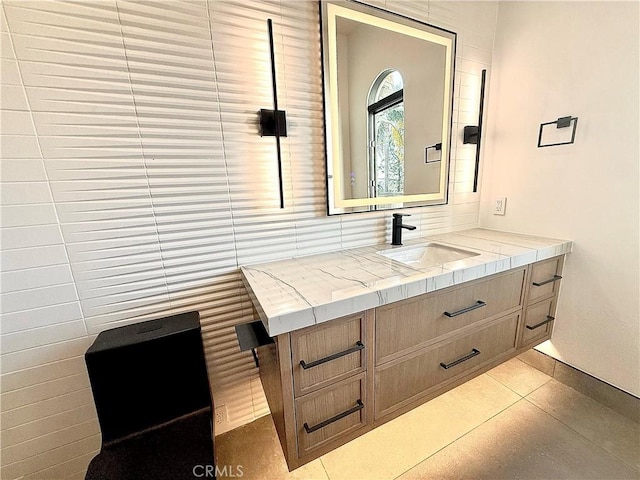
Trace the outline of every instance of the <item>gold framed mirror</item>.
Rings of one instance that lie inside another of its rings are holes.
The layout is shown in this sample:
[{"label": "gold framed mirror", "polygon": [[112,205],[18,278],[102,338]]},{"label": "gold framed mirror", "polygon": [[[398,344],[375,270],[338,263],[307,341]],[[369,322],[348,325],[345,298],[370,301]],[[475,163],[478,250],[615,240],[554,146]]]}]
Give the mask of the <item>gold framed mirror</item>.
[{"label": "gold framed mirror", "polygon": [[456,37],[455,33],[354,1],[321,1],[320,5],[322,29],[327,167],[328,214],[352,213],[383,209],[442,204],[447,203],[448,175],[450,154]]}]

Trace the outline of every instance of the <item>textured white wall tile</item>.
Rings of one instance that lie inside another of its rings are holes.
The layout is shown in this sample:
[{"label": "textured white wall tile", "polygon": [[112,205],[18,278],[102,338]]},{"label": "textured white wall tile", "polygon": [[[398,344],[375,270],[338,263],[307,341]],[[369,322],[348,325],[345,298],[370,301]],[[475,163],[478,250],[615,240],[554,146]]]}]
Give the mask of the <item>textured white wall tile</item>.
[{"label": "textured white wall tile", "polygon": [[142,297],[117,306],[106,304],[101,305],[96,305],[88,301],[82,302],[83,310],[85,313],[85,323],[89,334],[97,334],[104,330],[142,321],[163,317],[172,313],[172,306],[167,295],[163,294],[154,296]]},{"label": "textured white wall tile", "polygon": [[37,366],[43,364],[57,361],[63,358],[67,358],[84,355],[85,351],[91,344],[94,337],[89,337],[83,336],[81,337],[56,343],[10,353],[3,352],[0,364],[0,372],[3,374]]},{"label": "textured white wall tile", "polygon": [[9,31],[5,16],[4,11],[3,9],[0,9],[0,31],[4,33],[6,32],[8,33]]},{"label": "textured white wall tile", "polygon": [[[53,305],[10,313],[4,314],[0,317],[2,335],[40,327],[82,319],[82,313],[78,302],[71,302],[65,304]],[[52,269],[57,269],[68,270],[68,264],[54,267],[46,267],[32,270],[33,272]],[[7,288],[7,284],[3,282],[3,290]],[[10,275],[5,273],[2,275]]]},{"label": "textured white wall tile", "polygon": [[95,434],[61,446],[30,457],[25,460],[28,465],[29,471],[33,471],[36,478],[42,479],[47,478],[62,478],[58,477],[49,476],[51,471],[60,470],[57,466],[58,465],[73,461],[77,458],[90,454],[95,454],[100,449],[101,441],[100,435]]},{"label": "textured white wall tile", "polygon": [[0,135],[0,151],[2,158],[25,159],[29,159],[40,158],[40,151],[38,142],[35,136],[27,135],[4,135]]},{"label": "textured white wall tile", "polygon": [[35,421],[36,420],[67,411],[86,405],[93,405],[93,396],[90,388],[76,391],[48,399],[40,402],[9,410],[3,411],[0,418],[3,430],[12,428]]},{"label": "textured white wall tile", "polygon": [[[99,433],[99,428],[96,418],[82,422],[68,422],[71,424],[64,429],[50,431],[47,435],[40,436],[19,444],[6,447],[2,449],[3,461],[9,463],[19,461],[25,461],[25,466],[29,472],[37,472],[36,468],[29,463],[36,458],[31,458],[61,447],[66,444],[72,443]],[[60,478],[62,477],[37,476],[34,478]]]},{"label": "textured white wall tile", "polygon": [[53,266],[0,273],[0,281],[4,293],[15,292],[15,291],[33,289],[54,285],[73,283],[70,266],[65,264]]},{"label": "textured white wall tile", "polygon": [[2,125],[2,133],[6,135],[34,135],[35,133],[30,113],[26,111],[6,110],[0,110],[0,122]]},{"label": "textured white wall tile", "polygon": [[44,165],[42,160],[26,159],[15,160],[8,157],[3,154],[0,169],[1,180],[4,182],[34,182],[47,180]]},{"label": "textured white wall tile", "polygon": [[[18,67],[18,64],[13,55],[9,58],[2,58],[0,62],[0,79],[3,85],[12,86],[19,86],[22,90],[22,83]],[[16,92],[18,91],[9,89],[9,92]],[[13,101],[8,99],[7,101]],[[2,108],[8,108],[7,106]],[[3,88],[3,92],[5,91]],[[24,96],[24,92],[22,95]]]},{"label": "textured white wall tile", "polygon": [[[64,91],[64,95],[57,91],[55,97],[49,94],[45,100],[34,101],[33,92],[38,90],[28,88],[30,95],[29,100],[34,111],[34,119],[39,135],[44,136],[76,136],[95,137],[96,141],[103,136],[106,127],[113,134],[118,134],[124,137],[137,137],[137,124],[133,108],[124,109],[118,105],[112,108],[110,103],[102,101],[100,106],[104,111],[100,114],[91,114],[91,110],[95,110],[97,98],[82,100],[83,92],[76,94],[77,90]],[[51,110],[56,107],[61,112],[43,112],[34,110],[44,108]],[[108,110],[113,110],[113,114],[108,114]],[[43,89],[48,93],[51,89]],[[114,99],[113,104],[117,103],[117,99]],[[95,92],[91,96],[96,97]],[[90,111],[86,114],[84,110]]]},{"label": "textured white wall tile", "polygon": [[2,32],[0,35],[0,57],[4,59],[16,59],[12,49],[11,42],[11,35],[7,32]]},{"label": "textured white wall tile", "polygon": [[39,384],[25,388],[2,393],[1,397],[3,404],[3,409],[6,411],[23,406],[32,404],[61,395],[86,388],[89,386],[87,374],[84,372],[81,374],[71,375],[62,377],[52,381]]},{"label": "textured white wall tile", "polygon": [[[2,137],[2,180],[8,187],[1,192],[8,215],[3,220],[1,260],[10,309],[25,308],[2,316],[2,371],[8,391],[3,394],[3,428],[10,429],[9,440],[22,442],[7,448],[2,478],[83,478],[86,466],[99,447],[98,425],[90,413],[92,402],[81,360],[94,335],[104,329],[189,310],[200,311],[205,351],[216,403],[228,405],[229,421],[218,433],[250,421],[268,412],[251,355],[238,349],[233,325],[253,320],[251,304],[240,279],[238,265],[390,241],[390,224],[388,212],[326,218],[322,86],[317,2],[237,1],[144,2],[106,0],[98,2],[70,3],[46,1],[4,2],[7,24],[2,23],[2,85],[13,97],[1,103],[12,132],[29,133]],[[415,2],[373,2],[380,6],[460,31],[454,116],[457,128],[477,121],[477,102],[473,101],[481,70],[490,62],[496,5],[425,1]],[[468,173],[473,155],[462,146],[458,130],[452,150],[450,205],[412,210],[415,235],[475,226],[479,197],[472,193]],[[274,138],[258,137],[257,110],[273,107],[266,18],[273,18],[280,108],[287,110],[289,137],[281,140],[285,208],[280,210]],[[46,296],[62,287],[65,295]],[[37,137],[26,108],[30,106]],[[69,427],[53,422],[65,418]],[[84,412],[73,420],[73,412]]]},{"label": "textured white wall tile", "polygon": [[[41,246],[30,248],[11,250],[4,250],[0,252],[0,262],[2,262],[2,271],[6,272],[23,268],[32,268],[43,267],[49,265],[57,265],[67,263],[67,253],[64,248],[64,245],[51,245],[49,246]],[[24,228],[30,229],[33,227],[25,227]],[[14,231],[13,228],[8,230]]]},{"label": "textured white wall tile", "polygon": [[[22,86],[18,85],[11,85],[12,81],[8,78],[9,72],[2,71],[0,74],[2,80],[2,84],[0,84],[0,108],[6,110],[28,110],[27,100]],[[5,68],[5,61],[3,60],[0,68]],[[15,81],[19,82],[17,76]]]},{"label": "textured white wall tile", "polygon": [[50,204],[43,205],[18,205],[4,206],[0,207],[0,213],[4,227],[17,227],[37,225],[55,224],[57,221],[54,205]]},{"label": "textured white wall tile", "polygon": [[[15,333],[3,334],[0,338],[0,343],[2,346],[3,355],[52,343],[60,342],[84,336],[86,332],[85,326],[83,320],[77,320],[64,323],[60,323],[51,326],[39,327],[37,329],[21,331]],[[3,296],[3,308],[9,310],[9,306],[4,305],[6,300]],[[67,297],[74,297],[73,293],[66,290]],[[52,286],[52,290],[62,290]]]},{"label": "textured white wall tile", "polygon": [[9,464],[3,464],[0,468],[0,478],[11,480],[21,479],[24,478],[23,468],[23,464],[20,462]]},{"label": "textured white wall tile", "polygon": [[[86,474],[86,467],[94,456],[98,453],[97,449],[90,453],[81,455],[71,460],[57,464],[56,466],[35,472],[24,476],[21,480],[41,480],[45,478],[52,479],[66,478],[68,476],[71,478],[84,478],[82,474]],[[74,474],[69,473],[74,471]]]},{"label": "textured white wall tile", "polygon": [[60,413],[56,414],[25,424],[13,428],[2,430],[1,439],[4,448],[34,439],[71,426],[77,423],[85,422],[93,419],[96,415],[94,405],[88,404]]},{"label": "textured white wall tile", "polygon": [[37,204],[52,202],[48,184],[43,182],[18,183],[20,182],[12,183],[2,182],[0,185],[0,202],[4,205]]}]

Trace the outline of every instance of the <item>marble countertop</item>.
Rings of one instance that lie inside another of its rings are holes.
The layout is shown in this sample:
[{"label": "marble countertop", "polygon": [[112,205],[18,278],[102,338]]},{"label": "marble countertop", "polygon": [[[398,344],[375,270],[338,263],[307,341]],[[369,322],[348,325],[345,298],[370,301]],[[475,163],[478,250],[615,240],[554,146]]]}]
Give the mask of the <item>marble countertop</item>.
[{"label": "marble countertop", "polygon": [[263,323],[271,337],[358,312],[451,286],[570,252],[572,248],[571,241],[483,229],[471,229],[413,239],[396,249],[406,249],[429,242],[472,251],[478,255],[427,268],[419,268],[401,263],[376,253],[393,248],[386,244],[345,250],[241,267],[243,281]]}]

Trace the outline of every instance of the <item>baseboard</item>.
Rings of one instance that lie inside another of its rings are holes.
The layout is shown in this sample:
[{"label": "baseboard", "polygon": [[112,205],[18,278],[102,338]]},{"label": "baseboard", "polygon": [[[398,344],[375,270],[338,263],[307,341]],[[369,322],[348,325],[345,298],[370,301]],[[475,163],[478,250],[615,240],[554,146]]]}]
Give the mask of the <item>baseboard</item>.
[{"label": "baseboard", "polygon": [[639,398],[575,368],[534,349],[531,349],[518,356],[520,360],[587,396],[610,408],[620,414],[640,424],[640,398]]}]

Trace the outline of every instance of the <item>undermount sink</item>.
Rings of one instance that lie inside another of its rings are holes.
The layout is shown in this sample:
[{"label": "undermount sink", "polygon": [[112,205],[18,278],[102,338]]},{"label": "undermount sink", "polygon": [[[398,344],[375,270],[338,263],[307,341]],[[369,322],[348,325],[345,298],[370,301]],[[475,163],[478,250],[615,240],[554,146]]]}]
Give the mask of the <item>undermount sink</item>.
[{"label": "undermount sink", "polygon": [[429,243],[375,252],[378,254],[413,267],[421,268],[425,268],[480,255],[480,253],[465,250],[431,242]]}]

